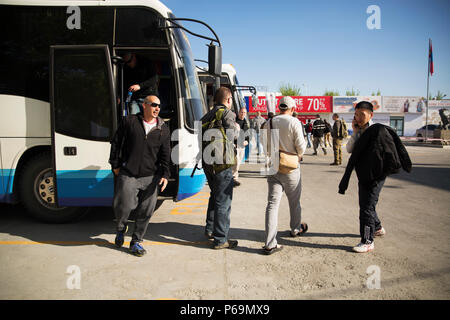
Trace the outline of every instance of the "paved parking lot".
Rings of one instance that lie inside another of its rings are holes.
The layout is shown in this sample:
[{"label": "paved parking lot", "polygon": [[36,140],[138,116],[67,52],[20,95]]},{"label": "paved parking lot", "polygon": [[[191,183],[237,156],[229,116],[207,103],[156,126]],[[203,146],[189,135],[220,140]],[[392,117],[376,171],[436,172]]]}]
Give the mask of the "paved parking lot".
[{"label": "paved parking lot", "polygon": [[142,259],[131,255],[125,249],[114,248],[114,226],[111,208],[93,208],[83,220],[73,224],[55,225],[39,223],[29,218],[20,206],[0,205],[0,299],[312,299],[450,299],[450,293],[450,148],[407,147],[413,162],[413,171],[410,175],[404,172],[388,178],[381,194],[378,210],[382,223],[388,233],[383,239],[376,239],[374,252],[367,254],[355,254],[350,249],[359,242],[358,205],[356,177],[353,173],[347,195],[339,195],[336,190],[345,167],[331,167],[332,157],[330,148],[327,156],[312,156],[309,148],[302,164],[302,220],[309,224],[309,232],[301,238],[288,237],[289,219],[287,199],[283,197],[279,218],[279,243],[285,246],[285,250],[270,256],[261,255],[264,236],[264,218],[268,184],[255,163],[242,165],[241,186],[234,189],[230,236],[239,241],[239,246],[232,250],[212,250],[203,233],[209,188],[207,186],[196,196],[177,203],[165,201],[151,220],[144,245],[148,252]]}]

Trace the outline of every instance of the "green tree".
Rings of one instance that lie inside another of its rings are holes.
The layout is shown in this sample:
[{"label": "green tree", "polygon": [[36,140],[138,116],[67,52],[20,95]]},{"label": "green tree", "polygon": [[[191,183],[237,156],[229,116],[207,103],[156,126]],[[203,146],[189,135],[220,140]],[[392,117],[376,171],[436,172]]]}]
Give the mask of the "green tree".
[{"label": "green tree", "polygon": [[430,94],[429,95],[428,99],[431,100],[441,100],[445,97],[448,96],[442,92],[439,89],[435,97],[432,96],[434,95]]},{"label": "green tree", "polygon": [[338,91],[335,91],[326,89],[323,95],[324,96],[338,96],[340,95]]},{"label": "green tree", "polygon": [[372,90],[371,96],[381,96],[381,92],[379,88],[376,93],[373,91]]},{"label": "green tree", "polygon": [[345,95],[348,96],[357,96],[361,93],[360,92],[359,90],[355,90],[352,86],[352,89],[350,90],[346,90],[346,91]]},{"label": "green tree", "polygon": [[282,83],[279,88],[279,90],[283,96],[301,96],[301,89],[298,87],[289,83],[287,84]]}]

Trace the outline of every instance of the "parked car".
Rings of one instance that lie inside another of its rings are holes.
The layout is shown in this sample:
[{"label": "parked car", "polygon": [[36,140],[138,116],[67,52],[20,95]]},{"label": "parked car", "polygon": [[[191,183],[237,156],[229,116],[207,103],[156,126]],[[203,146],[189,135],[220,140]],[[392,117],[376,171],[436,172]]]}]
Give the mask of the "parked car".
[{"label": "parked car", "polygon": [[[429,138],[433,138],[434,136],[434,131],[438,126],[434,124],[429,124],[426,126],[424,126],[416,130],[416,137],[423,137],[427,136]],[[418,141],[423,141],[422,139],[418,139]]]}]

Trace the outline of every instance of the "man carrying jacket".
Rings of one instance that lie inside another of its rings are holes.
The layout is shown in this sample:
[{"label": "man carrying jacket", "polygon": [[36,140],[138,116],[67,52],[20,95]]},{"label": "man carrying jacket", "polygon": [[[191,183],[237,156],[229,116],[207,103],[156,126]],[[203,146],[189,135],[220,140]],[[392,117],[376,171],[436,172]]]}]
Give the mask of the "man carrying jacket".
[{"label": "man carrying jacket", "polygon": [[130,115],[124,118],[115,134],[111,143],[111,150],[109,162],[116,177],[116,182],[113,203],[113,207],[117,222],[117,231],[115,241],[116,246],[121,247],[124,242],[124,236],[127,230],[127,222],[131,211],[135,210],[136,214],[135,226],[130,245],[130,252],[138,257],[143,255],[147,252],[141,245],[150,219],[153,214],[157,200],[158,186],[161,186],[161,193],[166,188],[170,172],[169,168],[170,160],[170,131],[162,119],[158,117],[160,109],[160,99],[155,96],[147,96],[143,102],[143,112],[136,115]]},{"label": "man carrying jacket", "polygon": [[385,235],[386,231],[382,226],[375,208],[377,204],[381,190],[388,175],[399,172],[401,168],[410,173],[412,165],[408,153],[397,135],[393,129],[381,124],[377,124],[371,125],[371,120],[373,116],[373,106],[370,102],[362,101],[355,106],[355,114],[352,123],[353,133],[346,147],[348,152],[352,154],[349,160],[343,177],[339,185],[339,193],[344,194],[347,188],[351,174],[354,167],[358,178],[358,189],[360,212],[360,230],[361,240],[359,244],[352,249],[360,254],[374,250],[374,237]]}]

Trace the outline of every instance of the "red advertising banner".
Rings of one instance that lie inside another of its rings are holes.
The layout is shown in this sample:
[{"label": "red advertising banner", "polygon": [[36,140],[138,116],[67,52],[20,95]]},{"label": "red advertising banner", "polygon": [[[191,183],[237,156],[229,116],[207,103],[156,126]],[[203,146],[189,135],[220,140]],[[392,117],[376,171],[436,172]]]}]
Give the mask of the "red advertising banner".
[{"label": "red advertising banner", "polygon": [[[332,113],[332,96],[293,96],[293,98],[296,103],[296,107],[295,112],[300,113]],[[249,113],[261,112],[262,113],[267,113],[266,96],[258,96],[258,103],[255,109],[252,105],[251,97],[249,97]],[[279,102],[282,96],[276,96],[276,112],[279,112],[279,107],[278,109]]]}]

